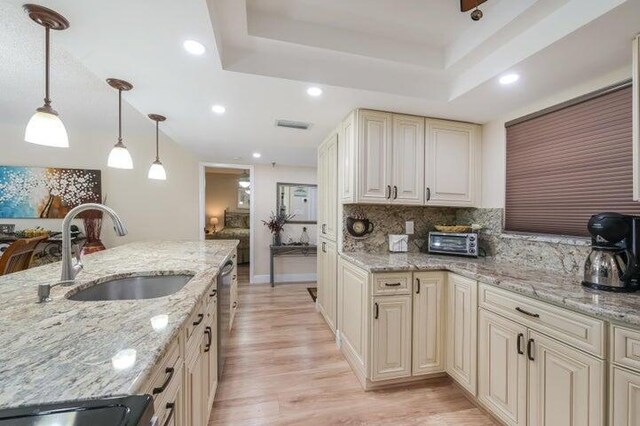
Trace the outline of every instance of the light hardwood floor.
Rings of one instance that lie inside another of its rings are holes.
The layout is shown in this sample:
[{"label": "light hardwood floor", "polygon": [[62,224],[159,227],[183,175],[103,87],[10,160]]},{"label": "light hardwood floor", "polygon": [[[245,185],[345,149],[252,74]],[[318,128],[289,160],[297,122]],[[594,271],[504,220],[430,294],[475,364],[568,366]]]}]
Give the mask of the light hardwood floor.
[{"label": "light hardwood floor", "polygon": [[494,425],[493,421],[466,399],[462,392],[448,378],[436,379],[425,383],[380,391],[364,392],[350,368],[336,347],[334,337],[315,308],[306,288],[315,284],[280,284],[273,289],[267,285],[247,285],[248,273],[240,269],[240,308],[232,334],[231,345],[222,379],[219,385],[209,425],[339,425]]}]

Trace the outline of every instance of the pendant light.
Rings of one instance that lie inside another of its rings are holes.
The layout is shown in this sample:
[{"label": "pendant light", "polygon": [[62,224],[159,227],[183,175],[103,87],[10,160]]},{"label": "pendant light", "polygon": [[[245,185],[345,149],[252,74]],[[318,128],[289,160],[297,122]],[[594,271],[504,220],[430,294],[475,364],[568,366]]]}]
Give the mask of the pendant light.
[{"label": "pendant light", "polygon": [[152,120],[156,122],[156,159],[152,164],[148,172],[148,178],[158,180],[166,180],[166,172],[160,160],[159,155],[159,122],[165,121],[166,117],[156,114],[149,114],[148,117]]},{"label": "pendant light", "polygon": [[44,105],[36,110],[36,113],[32,116],[27,125],[25,132],[25,141],[30,143],[47,146],[65,148],[69,146],[68,136],[64,125],[57,113],[51,106],[50,91],[49,85],[50,81],[49,77],[50,59],[50,30],[64,30],[69,28],[69,22],[62,16],[56,12],[47,8],[40,6],[26,3],[23,7],[32,20],[45,28],[45,92]]},{"label": "pendant light", "polygon": [[128,150],[122,141],[122,91],[128,91],[133,88],[132,84],[122,80],[111,78],[106,80],[110,86],[118,90],[118,140],[110,152],[108,159],[108,166],[113,168],[126,169],[133,169],[133,164],[131,156]]}]

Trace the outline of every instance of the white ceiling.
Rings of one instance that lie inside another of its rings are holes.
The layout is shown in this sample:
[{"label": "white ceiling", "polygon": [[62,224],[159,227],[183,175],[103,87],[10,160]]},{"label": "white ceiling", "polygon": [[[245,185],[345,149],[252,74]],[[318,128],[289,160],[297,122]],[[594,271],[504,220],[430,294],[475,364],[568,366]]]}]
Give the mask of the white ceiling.
[{"label": "white ceiling", "polygon": [[[481,7],[486,17],[476,23],[460,12],[458,0],[109,0],[44,0],[39,3],[59,11],[71,21],[71,29],[53,35],[53,104],[72,124],[102,126],[105,117],[87,107],[104,101],[112,90],[102,82],[108,77],[124,78],[136,86],[124,98],[142,113],[157,112],[169,117],[162,129],[173,139],[194,152],[203,161],[225,163],[272,163],[315,166],[315,147],[351,108],[366,107],[484,123],[560,90],[630,65],[630,40],[639,30],[640,0],[489,0]],[[21,11],[22,0],[3,0],[0,6],[0,114],[4,120],[25,121],[42,99],[42,30]],[[208,50],[202,57],[191,56],[182,49],[184,39],[198,39]],[[314,123],[308,131],[275,128],[276,118]],[[520,72],[522,80],[512,87],[501,87],[495,80],[506,71]],[[325,91],[320,98],[310,98],[305,91],[313,83]],[[224,104],[228,112],[219,116],[209,110],[213,104]],[[258,161],[250,155],[257,150],[263,154]]]}]

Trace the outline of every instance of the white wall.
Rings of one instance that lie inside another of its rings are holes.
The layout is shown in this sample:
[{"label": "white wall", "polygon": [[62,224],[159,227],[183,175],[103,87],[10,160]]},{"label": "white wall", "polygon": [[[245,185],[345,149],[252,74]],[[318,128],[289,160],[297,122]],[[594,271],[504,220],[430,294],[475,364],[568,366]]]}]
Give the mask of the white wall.
[{"label": "white wall", "polygon": [[509,121],[585,94],[624,80],[631,77],[631,70],[629,66],[585,83],[569,88],[550,97],[541,100],[514,111],[507,115],[483,125],[482,154],[482,207],[489,208],[503,208],[505,203],[506,159],[506,134],[504,124]]},{"label": "white wall", "polygon": [[[255,228],[254,260],[254,276],[251,282],[268,282],[269,276],[269,246],[272,241],[272,236],[261,220],[266,220],[276,209],[276,182],[317,184],[316,168],[261,165],[255,165],[253,181],[255,186],[252,196],[254,196],[254,222],[251,226]],[[275,263],[276,281],[312,281],[316,279],[316,257],[299,257],[277,257]],[[290,224],[285,227],[282,237],[285,243],[291,238],[295,241],[299,240],[303,226],[306,227],[312,243],[316,242],[317,229],[316,225],[298,225]]]},{"label": "white wall", "polygon": [[[167,171],[168,181],[152,181],[147,178],[148,169],[155,156],[155,141],[154,122],[124,103],[124,141],[132,154],[135,170],[119,170],[106,168],[107,156],[117,137],[116,121],[112,132],[98,131],[66,125],[70,138],[70,149],[52,148],[25,143],[23,139],[25,123],[0,124],[0,134],[3,138],[0,153],[0,165],[88,168],[102,170],[102,192],[108,197],[107,203],[122,217],[130,233],[122,238],[116,236],[107,218],[102,233],[104,245],[110,247],[132,241],[162,239],[198,239],[198,165],[195,158],[163,134],[160,135],[161,157]],[[52,219],[0,219],[0,223],[15,223],[17,229],[40,225],[52,230],[60,230],[62,220]],[[96,107],[96,114],[101,115],[101,107],[115,109],[117,103]]]}]

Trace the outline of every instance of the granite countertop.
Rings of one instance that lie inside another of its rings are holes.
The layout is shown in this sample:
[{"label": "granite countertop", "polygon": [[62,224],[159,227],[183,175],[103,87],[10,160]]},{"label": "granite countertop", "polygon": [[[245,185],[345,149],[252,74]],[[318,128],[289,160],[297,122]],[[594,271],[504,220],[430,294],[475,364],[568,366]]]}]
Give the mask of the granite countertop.
[{"label": "granite countertop", "polygon": [[581,286],[581,276],[556,273],[541,269],[531,269],[509,263],[496,261],[492,258],[476,259],[418,253],[398,253],[376,254],[360,252],[341,253],[342,257],[354,264],[370,272],[447,270],[472,279],[592,316],[640,327],[640,293],[614,293],[589,289]]},{"label": "granite countertop", "polygon": [[[194,242],[159,241],[128,244],[83,257],[84,268],[75,279],[78,284],[71,287],[55,286],[51,291],[52,302],[37,304],[37,284],[59,282],[61,270],[59,262],[0,277],[0,408],[29,404],[48,403],[137,393],[154,366],[164,354],[168,346],[218,273],[224,261],[236,247],[238,240]],[[182,289],[172,295],[155,299],[122,301],[72,301],[64,297],[77,286],[105,276],[159,275],[171,273],[186,273],[195,275]],[[136,350],[135,363],[129,368],[115,370],[111,359],[126,348]],[[151,318],[159,315],[168,315],[167,327],[156,330],[152,327]]]}]

